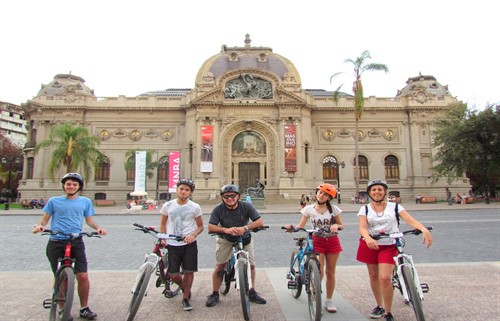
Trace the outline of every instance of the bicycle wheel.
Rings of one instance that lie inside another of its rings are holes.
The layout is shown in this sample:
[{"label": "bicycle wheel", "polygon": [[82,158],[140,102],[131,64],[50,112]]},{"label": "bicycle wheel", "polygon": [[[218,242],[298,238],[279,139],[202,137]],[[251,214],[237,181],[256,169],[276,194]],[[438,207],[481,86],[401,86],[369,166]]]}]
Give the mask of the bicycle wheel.
[{"label": "bicycle wheel", "polygon": [[73,301],[74,291],[74,273],[73,269],[69,267],[65,267],[56,274],[56,278],[55,283],[53,290],[52,301],[50,312],[49,319],[51,321],[59,320],[64,321],[68,320],[71,315],[71,309]]},{"label": "bicycle wheel", "polygon": [[244,319],[247,321],[250,320],[250,306],[249,293],[248,270],[247,263],[246,259],[240,258],[237,263],[238,271],[238,276],[240,296]]},{"label": "bicycle wheel", "polygon": [[223,282],[221,288],[221,294],[225,295],[229,292],[231,284],[233,280],[235,275],[234,264],[234,257],[233,257],[227,262],[226,267],[224,270]]},{"label": "bicycle wheel", "polygon": [[161,284],[165,284],[165,288],[163,292],[166,298],[171,298],[175,296],[180,292],[181,288],[177,283],[173,282],[168,271],[168,259],[166,255],[159,261],[158,268],[159,276],[156,282],[157,287],[161,286]]},{"label": "bicycle wheel", "polygon": [[154,266],[151,264],[146,264],[144,268],[139,272],[137,285],[132,292],[132,296],[127,313],[126,320],[128,321],[132,321],[134,318],[146,293],[151,274],[154,272]]},{"label": "bicycle wheel", "polygon": [[309,312],[311,320],[316,321],[321,320],[322,313],[321,306],[322,305],[321,298],[322,293],[321,286],[321,278],[319,270],[319,262],[313,259],[311,259],[308,266],[309,286],[308,296]]},{"label": "bicycle wheel", "polygon": [[417,321],[425,321],[425,319],[423,311],[422,302],[415,284],[412,270],[408,265],[403,265],[401,270],[405,285],[409,298],[409,302],[412,305]]},{"label": "bicycle wheel", "polygon": [[300,260],[298,259],[294,261],[294,260],[298,253],[298,249],[294,249],[292,252],[290,260],[290,271],[291,281],[295,281],[296,285],[295,289],[291,289],[292,293],[293,298],[299,298],[301,294],[302,290],[302,282],[300,272]]}]

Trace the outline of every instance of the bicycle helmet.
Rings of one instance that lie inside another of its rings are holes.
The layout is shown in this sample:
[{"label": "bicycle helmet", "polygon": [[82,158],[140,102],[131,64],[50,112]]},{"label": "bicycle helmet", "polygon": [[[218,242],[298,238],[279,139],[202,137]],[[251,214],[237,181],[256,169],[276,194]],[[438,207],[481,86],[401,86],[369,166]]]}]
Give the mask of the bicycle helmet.
[{"label": "bicycle helmet", "polygon": [[324,184],[320,184],[316,189],[317,191],[320,190],[325,193],[331,196],[332,198],[332,199],[336,197],[337,193],[337,192],[336,188],[332,185],[331,184],[323,183]]},{"label": "bicycle helmet", "polygon": [[220,195],[222,195],[226,193],[233,192],[237,194],[240,194],[239,187],[237,185],[227,184],[229,185],[225,185],[221,188]]},{"label": "bicycle helmet", "polygon": [[378,185],[379,185],[383,186],[386,191],[388,188],[388,187],[387,183],[383,180],[375,179],[370,181],[367,186],[367,193],[369,194],[371,187]]},{"label": "bicycle helmet", "polygon": [[81,175],[77,173],[66,173],[61,180],[61,183],[64,185],[67,180],[69,179],[80,182],[79,183],[79,189],[78,191],[82,190],[84,185],[84,181]]},{"label": "bicycle helmet", "polygon": [[191,192],[194,192],[195,188],[195,182],[189,179],[181,179],[177,182],[176,186],[179,187],[181,185],[186,185],[190,187],[191,188]]}]

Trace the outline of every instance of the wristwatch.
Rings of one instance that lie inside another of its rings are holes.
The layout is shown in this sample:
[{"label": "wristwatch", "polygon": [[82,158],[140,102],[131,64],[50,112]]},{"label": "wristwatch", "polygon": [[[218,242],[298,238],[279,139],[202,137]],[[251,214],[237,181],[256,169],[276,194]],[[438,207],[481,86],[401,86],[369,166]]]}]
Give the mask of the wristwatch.
[{"label": "wristwatch", "polygon": [[244,226],[245,233],[246,232],[250,231],[249,230],[248,226]]}]

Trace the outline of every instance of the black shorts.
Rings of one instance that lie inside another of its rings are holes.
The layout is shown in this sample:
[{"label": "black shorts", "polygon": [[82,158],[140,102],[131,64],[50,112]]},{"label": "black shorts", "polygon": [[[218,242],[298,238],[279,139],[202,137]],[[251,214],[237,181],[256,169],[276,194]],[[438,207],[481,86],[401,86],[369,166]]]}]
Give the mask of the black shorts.
[{"label": "black shorts", "polygon": [[180,273],[181,265],[183,271],[188,272],[198,272],[198,256],[197,241],[186,245],[178,246],[168,246],[168,273],[173,274]]},{"label": "black shorts", "polygon": [[[87,260],[85,250],[85,245],[82,238],[80,238],[72,241],[71,257],[75,259],[75,264],[74,269],[75,273],[87,272]],[[46,254],[50,262],[53,273],[57,272],[56,271],[58,262],[58,258],[64,257],[66,241],[64,240],[49,240],[46,249]]]}]

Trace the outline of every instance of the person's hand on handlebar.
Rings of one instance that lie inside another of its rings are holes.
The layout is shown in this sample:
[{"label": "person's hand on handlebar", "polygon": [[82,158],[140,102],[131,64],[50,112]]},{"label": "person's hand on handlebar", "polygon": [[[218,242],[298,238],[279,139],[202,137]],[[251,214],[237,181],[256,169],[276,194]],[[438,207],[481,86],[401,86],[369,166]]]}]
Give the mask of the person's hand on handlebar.
[{"label": "person's hand on handlebar", "polygon": [[229,227],[231,228],[227,228],[224,230],[225,234],[227,234],[235,236],[239,236],[245,234],[245,233],[247,230],[243,227]]}]

